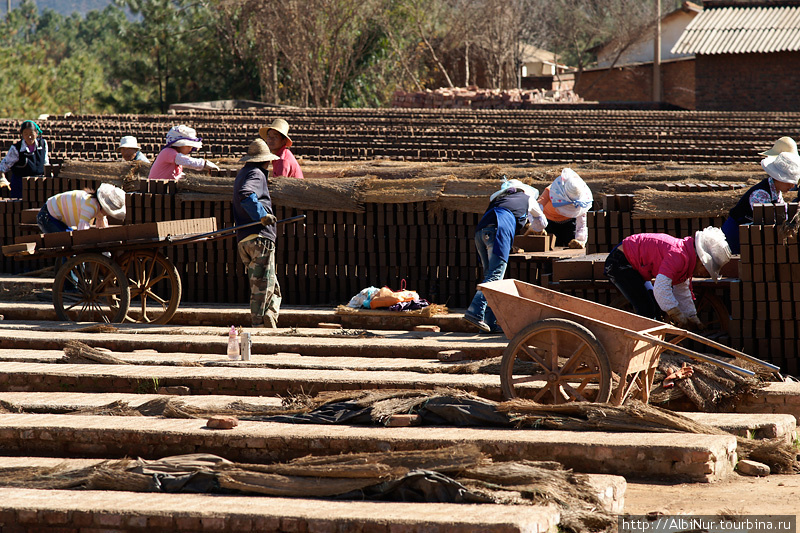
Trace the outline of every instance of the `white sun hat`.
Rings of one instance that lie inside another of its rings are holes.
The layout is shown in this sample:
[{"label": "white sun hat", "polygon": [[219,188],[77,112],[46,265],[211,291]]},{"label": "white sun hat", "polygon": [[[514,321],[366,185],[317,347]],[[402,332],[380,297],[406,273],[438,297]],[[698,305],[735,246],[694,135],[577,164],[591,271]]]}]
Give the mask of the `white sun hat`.
[{"label": "white sun hat", "polygon": [[791,137],[785,136],[778,139],[770,149],[759,154],[765,156],[776,156],[787,151],[798,155],[798,150],[796,142]]},{"label": "white sun hat", "polygon": [[105,183],[100,185],[97,191],[97,197],[98,201],[105,212],[110,218],[119,219],[124,219],[126,213],[125,196],[125,192],[121,189],[110,184]]},{"label": "white sun hat", "polygon": [[584,214],[591,208],[593,201],[593,196],[589,187],[577,173],[569,168],[563,168],[561,175],[550,185],[550,197],[552,205],[560,215],[571,218],[576,218]]},{"label": "white sun hat", "polygon": [[695,233],[695,247],[698,258],[714,280],[715,282],[719,279],[721,269],[728,263],[731,258],[731,251],[727,242],[724,234],[720,228],[712,227],[708,227]]},{"label": "white sun hat", "polygon": [[166,135],[166,147],[175,147],[190,146],[194,148],[198,148],[202,147],[202,139],[198,137],[195,130],[185,125],[179,125],[171,128]]},{"label": "white sun hat", "polygon": [[775,156],[768,156],[761,161],[761,165],[768,175],[774,179],[783,182],[797,185],[800,178],[800,154],[789,152],[783,152]]},{"label": "white sun hat", "polygon": [[120,141],[119,148],[118,146],[118,151],[123,148],[134,148],[138,150],[141,149],[135,136],[123,136]]}]

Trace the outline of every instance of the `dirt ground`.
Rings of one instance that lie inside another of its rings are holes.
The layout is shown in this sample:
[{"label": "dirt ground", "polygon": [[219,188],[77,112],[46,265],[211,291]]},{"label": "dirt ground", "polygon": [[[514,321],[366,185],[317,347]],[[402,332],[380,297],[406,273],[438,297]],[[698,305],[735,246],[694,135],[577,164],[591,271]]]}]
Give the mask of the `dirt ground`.
[{"label": "dirt ground", "polygon": [[761,478],[748,477],[735,474],[727,481],[703,484],[699,483],[671,485],[652,483],[629,482],[625,496],[625,513],[635,515],[658,511],[668,515],[684,514],[701,515],[717,515],[722,512],[733,515],[800,515],[800,475],[773,475]]}]

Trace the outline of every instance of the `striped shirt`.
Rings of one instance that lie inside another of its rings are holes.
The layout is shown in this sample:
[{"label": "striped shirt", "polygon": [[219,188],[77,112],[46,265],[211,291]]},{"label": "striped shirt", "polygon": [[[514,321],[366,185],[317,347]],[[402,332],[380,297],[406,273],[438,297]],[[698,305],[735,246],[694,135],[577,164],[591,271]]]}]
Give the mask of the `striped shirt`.
[{"label": "striped shirt", "polygon": [[101,207],[97,199],[85,191],[81,190],[75,190],[58,194],[48,199],[46,205],[49,212],[53,217],[61,221],[74,229],[80,230],[90,228],[92,220],[96,218],[98,214],[103,215],[101,211]]}]

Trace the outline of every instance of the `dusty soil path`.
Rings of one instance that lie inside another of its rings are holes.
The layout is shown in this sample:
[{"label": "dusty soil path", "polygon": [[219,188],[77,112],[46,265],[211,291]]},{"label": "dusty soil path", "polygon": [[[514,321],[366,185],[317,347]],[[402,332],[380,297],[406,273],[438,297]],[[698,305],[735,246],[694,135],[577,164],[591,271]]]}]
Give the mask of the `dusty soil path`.
[{"label": "dusty soil path", "polygon": [[755,515],[759,514],[782,515],[800,515],[800,475],[773,475],[762,478],[747,477],[734,474],[730,480],[706,484],[693,483],[672,485],[668,484],[629,482],[625,496],[625,512],[629,514],[645,514],[656,510],[669,515],[682,514],[716,515],[722,512],[738,515]]}]

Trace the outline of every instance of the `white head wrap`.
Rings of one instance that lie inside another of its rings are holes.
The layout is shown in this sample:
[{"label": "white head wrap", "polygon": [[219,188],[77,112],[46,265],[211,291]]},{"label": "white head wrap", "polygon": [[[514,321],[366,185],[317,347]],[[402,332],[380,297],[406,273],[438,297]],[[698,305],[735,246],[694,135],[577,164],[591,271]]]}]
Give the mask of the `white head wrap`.
[{"label": "white head wrap", "polygon": [[561,174],[550,186],[550,194],[551,202],[556,211],[563,216],[571,218],[576,218],[586,213],[591,208],[593,201],[593,196],[591,191],[588,186],[576,172],[569,168],[564,168]]},{"label": "white head wrap", "polygon": [[541,206],[538,201],[539,194],[538,190],[531,186],[523,183],[516,179],[509,180],[504,177],[500,189],[490,196],[490,202],[499,197],[520,190],[524,192],[528,197],[528,208],[529,218],[541,218],[546,220],[541,210]]}]

